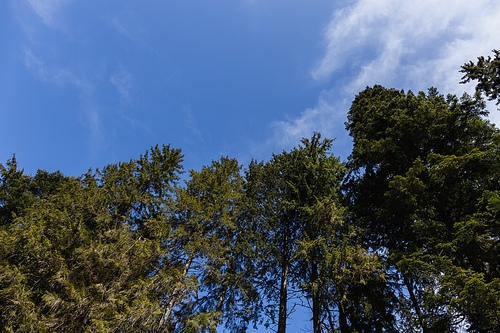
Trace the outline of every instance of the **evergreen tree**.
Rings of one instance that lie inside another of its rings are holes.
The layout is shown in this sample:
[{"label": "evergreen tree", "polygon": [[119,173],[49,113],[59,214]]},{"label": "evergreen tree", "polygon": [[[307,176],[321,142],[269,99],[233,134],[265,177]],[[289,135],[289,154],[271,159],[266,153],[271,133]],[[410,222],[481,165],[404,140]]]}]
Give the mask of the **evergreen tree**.
[{"label": "evergreen tree", "polygon": [[[277,332],[286,331],[287,305],[289,298],[289,286],[291,285],[297,295],[304,296],[311,301],[313,332],[320,332],[327,327],[331,330],[352,331],[361,320],[356,321],[353,304],[346,301],[348,289],[353,285],[360,285],[373,278],[381,271],[379,261],[360,247],[356,240],[354,227],[348,225],[345,209],[342,205],[341,183],[346,170],[339,159],[330,153],[332,140],[322,139],[320,134],[316,134],[310,139],[302,139],[302,146],[274,156],[267,164],[252,163],[249,168],[248,187],[256,201],[255,229],[262,238],[260,249],[261,253],[260,267],[262,279],[266,281],[263,285],[263,289],[271,303],[277,303],[278,309]],[[366,295],[360,289],[357,294],[360,300]],[[274,284],[279,280],[279,288]],[[336,319],[334,312],[340,313]],[[363,315],[359,310],[356,315]]]},{"label": "evergreen tree", "polygon": [[199,171],[192,170],[184,188],[179,188],[176,199],[176,212],[172,229],[172,240],[169,266],[178,267],[178,272],[174,274],[175,287],[166,301],[164,315],[157,331],[165,328],[170,332],[216,332],[219,325],[223,323],[232,331],[244,332],[251,321],[255,321],[258,314],[258,297],[253,284],[251,262],[247,258],[247,248],[249,231],[243,223],[242,215],[244,199],[243,178],[240,172],[241,167],[235,159],[223,157],[209,166],[205,166]]},{"label": "evergreen tree", "polygon": [[[485,194],[498,190],[498,130],[481,116],[487,115],[483,102],[477,95],[472,97],[465,95],[460,99],[450,95],[446,99],[431,88],[428,94],[414,94],[376,86],[365,90],[356,97],[349,112],[347,127],[355,144],[349,162],[353,172],[349,185],[355,217],[363,227],[368,229],[367,242],[375,248],[389,253],[398,273],[393,278],[401,284],[401,297],[406,296],[412,309],[400,313],[411,313],[424,332],[441,332],[454,330],[460,323],[469,322],[472,331],[493,329],[499,325],[484,318],[495,318],[494,302],[490,314],[471,315],[457,305],[478,302],[471,295],[482,290],[491,301],[498,293],[498,275],[496,271],[496,261],[498,230],[495,224],[480,218]],[[449,288],[449,281],[460,276],[462,281],[455,280],[454,288]],[[468,289],[474,281],[477,290]]]},{"label": "evergreen tree", "polygon": [[477,64],[471,61],[463,65],[461,72],[464,73],[461,83],[466,83],[472,81],[477,81],[476,91],[483,93],[487,96],[489,100],[497,100],[497,104],[500,104],[500,50],[493,50],[494,57],[489,56],[486,58],[483,56],[478,57]]},{"label": "evergreen tree", "polygon": [[[104,331],[138,332],[151,330],[161,312],[159,300],[163,295],[157,273],[163,261],[161,248],[163,241],[162,234],[168,225],[168,206],[164,206],[166,193],[161,204],[154,204],[166,212],[153,216],[143,210],[156,194],[145,191],[140,186],[140,169],[135,159],[130,162],[107,166],[102,172],[89,172],[79,178],[63,176],[59,173],[50,174],[40,170],[23,191],[17,191],[18,186],[9,187],[16,182],[2,182],[7,193],[23,193],[31,199],[9,224],[0,231],[0,253],[2,272],[0,276],[1,330],[8,332],[56,331],[61,332]],[[168,177],[161,180],[171,185],[176,181],[180,166],[181,156],[178,151],[165,147],[162,154],[172,154],[177,156],[161,166],[169,170]],[[14,163],[6,173],[15,174]]]},{"label": "evergreen tree", "polygon": [[35,195],[30,190],[32,177],[25,175],[23,169],[19,170],[17,165],[17,161],[14,154],[12,159],[8,160],[5,167],[0,163],[0,170],[1,176],[0,181],[0,227],[8,227],[14,218],[22,213],[24,209],[32,203]]}]

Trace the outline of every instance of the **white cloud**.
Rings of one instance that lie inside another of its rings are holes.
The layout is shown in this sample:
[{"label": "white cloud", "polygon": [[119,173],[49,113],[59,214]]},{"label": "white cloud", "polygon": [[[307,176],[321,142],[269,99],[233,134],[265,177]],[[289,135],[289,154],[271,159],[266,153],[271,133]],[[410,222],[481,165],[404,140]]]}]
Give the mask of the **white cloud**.
[{"label": "white cloud", "polygon": [[24,51],[25,61],[25,65],[27,68],[35,70],[41,79],[46,80],[50,80],[50,74],[46,64],[41,61],[36,57],[34,56],[33,52],[29,49],[25,49]]},{"label": "white cloud", "polygon": [[102,124],[98,107],[96,107],[95,103],[91,103],[87,101],[84,111],[85,118],[83,122],[85,126],[89,127],[90,133],[90,139],[93,147],[97,147],[101,146],[104,141],[104,132],[102,126]]},{"label": "white cloud", "polygon": [[24,63],[27,68],[35,71],[42,80],[50,82],[54,84],[60,85],[64,85],[69,84],[75,86],[87,94],[91,93],[92,89],[92,85],[85,80],[80,78],[71,71],[65,68],[51,67],[34,55],[33,51],[27,47],[24,51]]},{"label": "white cloud", "polygon": [[[274,134],[267,144],[271,146],[287,149],[297,145],[301,138],[310,138],[314,132],[320,132],[326,137],[331,138],[336,140],[335,145],[347,149],[350,147],[350,141],[344,128],[345,128],[347,101],[329,101],[325,98],[321,97],[315,107],[307,110],[303,111],[299,117],[294,119],[289,119],[285,121],[276,121],[272,123]],[[338,151],[337,153],[347,157],[347,150],[344,152]]]},{"label": "white cloud", "polygon": [[378,84],[389,85],[399,85],[408,89],[423,89],[430,84],[442,89],[457,89],[460,78],[459,68],[463,63],[484,54],[489,54],[492,49],[500,47],[500,2],[493,0],[477,0],[473,2],[466,0],[443,1],[439,2],[432,0],[409,1],[387,0],[360,0],[351,7],[340,10],[335,13],[328,27],[325,37],[327,46],[325,55],[311,74],[318,80],[329,78],[334,72],[350,67],[354,76],[346,90],[353,94],[368,85]]},{"label": "white cloud", "polygon": [[82,92],[88,95],[93,93],[93,86],[88,81],[77,76],[71,70],[64,68],[51,67],[34,55],[33,51],[27,47],[24,51],[25,61],[25,66],[29,69],[34,70],[42,80],[55,84],[63,86],[69,84],[75,86]]},{"label": "white cloud", "polygon": [[107,19],[107,23],[117,32],[126,38],[133,42],[138,42],[143,44],[146,39],[147,33],[144,27],[140,24],[138,22],[136,15],[132,11],[128,10],[122,10],[122,11]]},{"label": "white cloud", "polygon": [[[291,142],[296,143],[302,137],[307,137],[314,131],[320,131],[327,136],[338,136],[339,125],[335,130],[327,123],[343,122],[351,100],[357,92],[375,84],[415,91],[424,90],[431,86],[437,87],[440,92],[461,95],[463,91],[473,92],[474,84],[464,85],[459,84],[461,77],[460,66],[470,60],[475,60],[478,56],[491,54],[491,50],[500,48],[500,0],[464,0],[442,1],[429,0],[411,1],[389,0],[360,0],[354,2],[351,6],[335,11],[325,33],[325,54],[311,73],[318,82],[331,85],[323,94],[315,108],[306,110],[298,118],[274,123],[275,134],[273,139],[285,145]],[[490,108],[492,112],[490,117],[493,122],[500,123],[500,112]],[[335,102],[349,99],[348,103]]]},{"label": "white cloud", "polygon": [[54,25],[55,21],[55,17],[59,12],[64,4],[68,3],[71,0],[27,0],[28,4],[35,13],[35,14],[39,16],[46,25],[50,26]]},{"label": "white cloud", "polygon": [[132,76],[128,70],[120,63],[114,73],[110,77],[110,82],[114,85],[123,101],[131,103],[133,89],[132,80]]},{"label": "white cloud", "polygon": [[191,136],[196,138],[199,142],[203,142],[203,136],[201,131],[199,128],[197,120],[192,113],[191,108],[189,107],[185,107],[184,110],[185,118],[184,123],[186,127],[190,130]]},{"label": "white cloud", "polygon": [[25,66],[29,69],[35,71],[38,76],[43,80],[62,87],[71,86],[76,87],[83,106],[83,124],[89,128],[90,132],[90,137],[93,144],[96,144],[104,139],[104,133],[101,120],[100,121],[99,109],[95,100],[95,88],[88,80],[80,77],[70,70],[65,68],[59,68],[50,66],[36,56],[31,49],[25,49]]},{"label": "white cloud", "polygon": [[[307,137],[310,133],[314,131],[317,123],[321,123],[319,118],[321,114],[320,110],[321,106],[312,109],[308,109],[302,112],[301,116],[297,118],[292,120],[282,121],[276,121],[271,125],[275,127],[280,135],[272,138],[272,142],[279,146],[288,146],[291,144],[296,143],[296,138]],[[324,102],[322,106],[325,106]]]}]

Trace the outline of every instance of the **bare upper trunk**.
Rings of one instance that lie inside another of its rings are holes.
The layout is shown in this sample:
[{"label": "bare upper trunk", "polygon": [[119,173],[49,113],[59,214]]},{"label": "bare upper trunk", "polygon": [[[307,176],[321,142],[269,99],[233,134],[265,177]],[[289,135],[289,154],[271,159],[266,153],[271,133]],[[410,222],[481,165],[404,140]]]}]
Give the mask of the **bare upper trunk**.
[{"label": "bare upper trunk", "polygon": [[285,232],[283,243],[282,254],[281,275],[280,290],[280,294],[279,313],[278,328],[277,333],[285,333],[286,331],[287,310],[288,292],[288,280],[289,258],[289,248],[288,229]]}]

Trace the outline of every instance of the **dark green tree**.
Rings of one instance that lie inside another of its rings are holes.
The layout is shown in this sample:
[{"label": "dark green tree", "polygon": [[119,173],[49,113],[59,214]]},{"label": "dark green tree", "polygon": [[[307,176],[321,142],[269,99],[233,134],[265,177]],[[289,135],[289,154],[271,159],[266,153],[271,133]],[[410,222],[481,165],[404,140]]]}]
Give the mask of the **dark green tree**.
[{"label": "dark green tree", "polygon": [[[376,86],[364,90],[355,98],[348,115],[347,128],[353,138],[354,148],[349,162],[352,172],[348,188],[350,192],[354,219],[368,231],[366,239],[369,245],[390,255],[388,262],[396,269],[393,281],[401,283],[401,295],[412,308],[408,311],[401,309],[400,316],[410,313],[424,332],[452,331],[462,323],[469,322],[471,331],[491,330],[497,327],[494,321],[487,321],[486,317],[493,318],[495,314],[481,316],[468,314],[466,310],[459,310],[458,304],[471,304],[478,301],[469,296],[482,289],[492,300],[498,292],[496,265],[498,230],[495,222],[481,219],[485,192],[498,190],[499,142],[498,130],[482,117],[488,114],[479,95],[472,97],[465,95],[460,99],[450,95],[445,98],[432,88],[426,93],[417,94]],[[465,292],[472,280],[478,282],[476,291]],[[449,281],[459,275],[462,281],[455,280],[455,289],[449,289]]]},{"label": "dark green tree", "polygon": [[489,100],[497,100],[497,104],[500,104],[500,50],[493,50],[494,57],[489,56],[486,58],[482,56],[478,57],[477,64],[471,61],[463,65],[461,71],[464,75],[462,79],[461,83],[466,83],[472,81],[477,81],[476,91],[483,93],[487,96]]}]

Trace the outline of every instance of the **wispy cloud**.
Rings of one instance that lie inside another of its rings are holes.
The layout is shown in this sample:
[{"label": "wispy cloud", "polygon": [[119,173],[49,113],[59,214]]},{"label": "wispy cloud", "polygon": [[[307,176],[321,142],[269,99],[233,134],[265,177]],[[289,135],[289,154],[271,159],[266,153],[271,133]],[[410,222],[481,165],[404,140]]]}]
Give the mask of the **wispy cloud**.
[{"label": "wispy cloud", "polygon": [[[90,99],[86,99],[86,104],[84,110],[84,114],[85,118],[83,122],[90,130],[90,140],[93,148],[100,147],[103,143],[105,138],[104,135],[104,131],[102,123],[100,116],[99,110],[95,103],[92,103]],[[95,152],[98,149],[94,149]]]},{"label": "wispy cloud", "polygon": [[95,100],[95,89],[92,83],[85,79],[80,77],[70,70],[65,68],[60,68],[48,65],[34,54],[31,49],[25,49],[25,66],[36,73],[41,80],[64,87],[71,86],[76,87],[79,94],[79,97],[82,102],[84,112],[82,121],[85,126],[89,128],[91,141],[95,145],[102,141],[104,137],[104,133],[102,124],[99,113],[99,108]]},{"label": "wispy cloud", "polygon": [[133,88],[133,83],[132,76],[128,70],[120,63],[119,63],[116,70],[111,74],[110,78],[110,82],[114,85],[118,92],[122,100],[129,104],[130,104],[132,100]]},{"label": "wispy cloud", "polygon": [[51,26],[55,25],[55,18],[61,9],[63,5],[68,3],[72,0],[27,0],[27,2],[36,15],[38,15],[46,25]]},{"label": "wispy cloud", "polygon": [[146,32],[142,26],[138,24],[135,15],[129,11],[122,11],[122,12],[114,16],[107,19],[108,24],[117,32],[122,35],[126,38],[133,42],[143,43],[145,39]]},{"label": "wispy cloud", "polygon": [[24,54],[25,66],[29,69],[35,71],[42,80],[59,85],[72,85],[78,88],[82,92],[88,95],[93,94],[93,86],[86,80],[81,78],[69,69],[55,66],[50,66],[35,55],[31,49],[25,47]]},{"label": "wispy cloud", "polygon": [[296,145],[300,139],[311,137],[314,132],[320,132],[325,136],[336,140],[335,146],[344,147],[346,151],[338,151],[337,154],[347,156],[350,145],[350,141],[345,130],[346,112],[347,104],[346,100],[340,100],[332,101],[326,96],[320,98],[315,108],[305,109],[298,118],[272,122],[273,135],[267,143],[267,145],[273,148],[280,147],[278,148],[288,149]]},{"label": "wispy cloud", "polygon": [[[298,142],[300,138],[309,136],[315,131],[320,131],[328,136],[335,137],[343,126],[337,125],[344,122],[349,103],[340,101],[351,100],[356,93],[368,86],[376,84],[408,90],[424,90],[431,86],[437,87],[441,92],[460,94],[465,90],[473,92],[473,85],[466,86],[458,84],[461,77],[460,66],[470,60],[474,60],[477,56],[490,54],[492,49],[500,47],[500,2],[496,0],[458,0],[437,2],[433,0],[410,1],[388,0],[360,0],[353,2],[351,6],[335,11],[325,33],[325,54],[312,71],[312,75],[317,81],[328,85],[314,108],[306,110],[297,118],[273,123],[274,140],[279,140],[281,145]],[[500,124],[500,113],[494,111],[491,116],[492,121]]]},{"label": "wispy cloud", "polygon": [[195,137],[198,141],[199,142],[203,142],[203,137],[201,132],[199,128],[197,120],[193,114],[190,107],[188,105],[184,110],[185,118],[184,123],[186,127],[190,130],[191,136]]},{"label": "wispy cloud", "polygon": [[489,52],[500,45],[500,2],[493,0],[478,0],[473,2],[466,0],[457,0],[446,2],[437,2],[432,0],[410,1],[386,0],[360,0],[350,7],[337,12],[333,16],[325,35],[326,45],[326,53],[312,73],[313,77],[319,80],[328,78],[335,72],[348,67],[352,72],[354,77],[347,89],[351,94],[366,86],[378,83],[386,85],[395,84],[403,85],[414,89],[431,84],[446,89],[456,90],[460,79],[459,68],[463,63]]},{"label": "wispy cloud", "polygon": [[323,115],[330,113],[334,113],[334,110],[331,110],[331,106],[323,101],[320,101],[318,105],[314,108],[307,109],[301,113],[301,114],[298,118],[272,122],[272,125],[278,135],[275,135],[270,141],[277,145],[286,147],[296,143],[296,138],[306,137],[311,133],[315,131],[324,131],[326,128],[320,129],[317,125],[322,125],[330,128],[330,122],[323,122]]},{"label": "wispy cloud", "polygon": [[24,50],[25,66],[29,69],[31,69],[35,71],[42,80],[52,80],[53,78],[53,74],[49,72],[49,70],[46,65],[45,63],[44,63],[36,57],[30,49],[26,49]]}]

